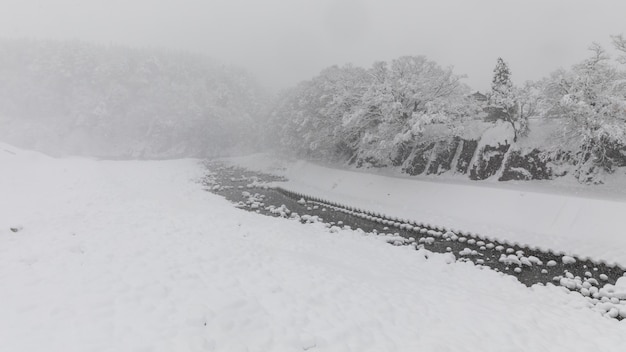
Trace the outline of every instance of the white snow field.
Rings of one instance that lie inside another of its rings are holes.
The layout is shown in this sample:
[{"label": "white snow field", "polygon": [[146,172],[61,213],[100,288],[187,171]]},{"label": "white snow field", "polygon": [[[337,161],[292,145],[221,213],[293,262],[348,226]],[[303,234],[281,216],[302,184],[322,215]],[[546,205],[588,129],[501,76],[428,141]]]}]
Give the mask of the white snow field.
[{"label": "white snow field", "polygon": [[205,172],[196,160],[152,161],[102,161],[75,158],[55,159],[0,143],[0,351],[116,351],[564,351],[623,351],[626,347],[626,322],[604,317],[588,308],[589,302],[579,295],[554,286],[527,288],[510,277],[466,263],[451,263],[449,256],[388,245],[379,238],[349,230],[331,234],[321,223],[303,225],[297,222],[246,212],[207,192],[196,181]]},{"label": "white snow field", "polygon": [[500,183],[445,179],[398,177],[366,173],[361,171],[329,168],[302,161],[289,161],[263,154],[225,159],[230,163],[246,167],[253,170],[269,172],[285,176],[289,179],[286,183],[281,182],[280,186],[289,190],[313,195],[352,206],[449,228],[478,233],[484,236],[577,255],[626,266],[626,185],[620,189],[619,183],[607,187],[572,185],[563,180],[552,182],[520,182]]}]

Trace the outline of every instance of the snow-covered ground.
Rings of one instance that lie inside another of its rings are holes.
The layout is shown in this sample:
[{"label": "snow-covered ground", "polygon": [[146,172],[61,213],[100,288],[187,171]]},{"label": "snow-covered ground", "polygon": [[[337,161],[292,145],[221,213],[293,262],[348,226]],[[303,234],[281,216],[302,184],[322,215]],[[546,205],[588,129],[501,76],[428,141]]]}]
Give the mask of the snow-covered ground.
[{"label": "snow-covered ground", "polygon": [[500,183],[452,180],[422,179],[403,177],[394,177],[325,167],[302,161],[289,161],[272,157],[264,153],[251,156],[232,158],[226,161],[255,170],[269,172],[285,176],[290,180],[279,185],[287,189],[390,215],[476,233],[494,238],[593,258],[626,266],[626,198],[623,190],[615,190],[609,195],[607,187],[587,186],[577,187],[557,182]]},{"label": "snow-covered ground", "polygon": [[555,286],[526,288],[512,278],[487,270],[479,270],[468,263],[451,263],[448,256],[387,245],[381,239],[351,231],[330,232],[320,223],[303,225],[295,221],[267,217],[237,209],[222,199],[204,191],[196,181],[205,171],[195,160],[155,161],[100,161],[76,158],[54,159],[0,143],[0,351],[462,351],[623,351],[626,346],[626,323],[604,318],[586,307],[589,301]]}]

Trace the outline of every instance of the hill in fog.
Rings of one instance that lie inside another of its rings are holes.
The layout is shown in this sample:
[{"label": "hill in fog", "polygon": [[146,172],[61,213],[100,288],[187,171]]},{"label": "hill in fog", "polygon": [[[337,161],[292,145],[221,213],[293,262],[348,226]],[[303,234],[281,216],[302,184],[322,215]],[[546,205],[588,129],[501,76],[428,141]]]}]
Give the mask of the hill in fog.
[{"label": "hill in fog", "polygon": [[153,49],[136,49],[114,46],[103,46],[77,42],[18,40],[0,41],[0,132],[3,140],[20,146],[39,150],[54,154],[71,154],[113,157],[155,157],[200,156],[221,154],[250,142],[256,115],[263,111],[266,104],[266,96],[250,74],[240,69],[225,66],[201,55]]}]

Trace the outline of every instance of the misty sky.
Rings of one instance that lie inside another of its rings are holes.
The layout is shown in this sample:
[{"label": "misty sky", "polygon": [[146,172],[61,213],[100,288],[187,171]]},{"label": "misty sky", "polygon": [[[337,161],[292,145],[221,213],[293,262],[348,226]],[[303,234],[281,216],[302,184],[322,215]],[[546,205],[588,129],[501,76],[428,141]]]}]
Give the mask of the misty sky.
[{"label": "misty sky", "polygon": [[377,60],[387,60],[404,55],[425,55],[444,66],[453,65],[457,73],[469,75],[466,81],[473,89],[488,89],[497,57],[502,56],[510,65],[515,83],[539,78],[559,67],[568,67],[587,56],[586,48],[593,40],[609,47],[610,34],[626,33],[626,1],[536,0],[440,0],[436,1],[368,0],[81,0],[0,0],[0,36],[11,38],[81,39],[90,41],[137,46],[154,46],[203,52],[225,63],[231,63],[249,69],[265,84],[274,88],[286,87],[311,77],[329,65],[350,63],[366,66]]}]

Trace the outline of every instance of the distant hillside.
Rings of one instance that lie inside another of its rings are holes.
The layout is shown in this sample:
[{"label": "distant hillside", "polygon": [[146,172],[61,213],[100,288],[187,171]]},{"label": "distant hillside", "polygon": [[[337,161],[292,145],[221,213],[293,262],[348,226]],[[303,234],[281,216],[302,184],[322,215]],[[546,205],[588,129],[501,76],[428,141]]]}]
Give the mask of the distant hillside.
[{"label": "distant hillside", "polygon": [[18,145],[59,154],[78,154],[117,157],[154,157],[199,156],[222,153],[247,141],[254,130],[255,116],[261,112],[267,102],[264,93],[249,74],[242,70],[221,65],[205,56],[152,49],[134,49],[123,47],[94,45],[81,42],[64,42],[21,40],[0,40],[0,139]]}]

